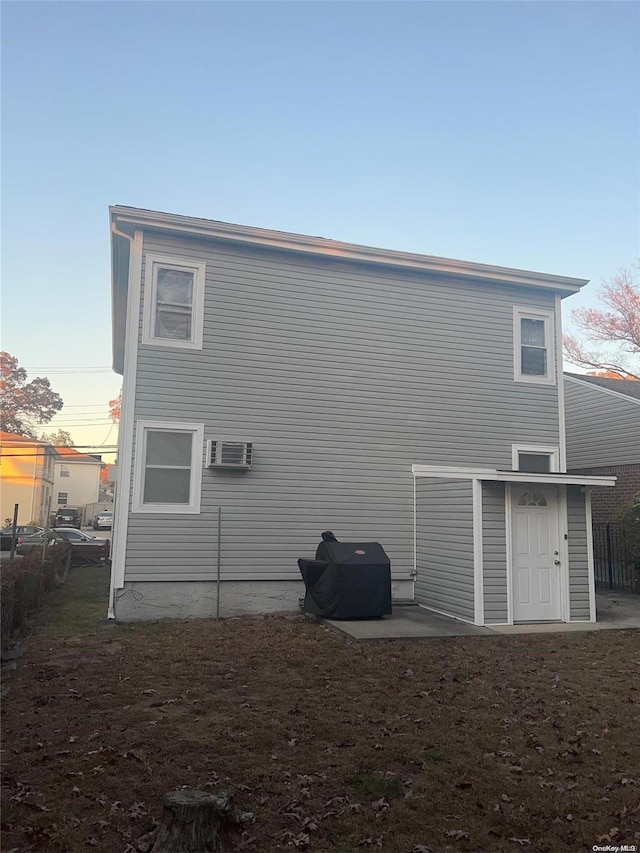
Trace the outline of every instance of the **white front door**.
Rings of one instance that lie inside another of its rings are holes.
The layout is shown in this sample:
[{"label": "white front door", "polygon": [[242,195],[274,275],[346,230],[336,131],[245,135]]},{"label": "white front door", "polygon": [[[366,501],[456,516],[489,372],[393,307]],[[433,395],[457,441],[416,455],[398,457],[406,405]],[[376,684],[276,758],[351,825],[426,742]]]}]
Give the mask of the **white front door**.
[{"label": "white front door", "polygon": [[513,622],[529,622],[560,621],[562,612],[560,589],[561,570],[558,513],[557,487],[532,484],[519,484],[512,489],[513,548]]}]

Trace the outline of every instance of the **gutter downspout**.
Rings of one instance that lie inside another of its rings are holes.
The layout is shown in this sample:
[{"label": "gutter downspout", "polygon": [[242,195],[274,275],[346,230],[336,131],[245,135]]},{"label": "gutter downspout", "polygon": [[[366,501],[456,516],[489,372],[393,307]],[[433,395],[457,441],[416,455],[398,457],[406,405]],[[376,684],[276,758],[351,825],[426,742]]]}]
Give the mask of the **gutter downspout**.
[{"label": "gutter downspout", "polygon": [[[117,531],[115,526],[117,490],[117,485],[114,491],[114,514],[113,516],[114,526],[112,530],[111,553],[112,560],[111,565],[109,598],[107,619],[111,620],[115,620],[115,570],[113,560],[114,547],[117,536]],[[129,241],[130,249],[130,253],[133,248],[134,238],[127,234],[118,230],[115,222],[111,222],[111,234],[124,238]],[[121,440],[119,431],[118,440],[118,464],[120,461],[120,448]],[[126,295],[128,300],[129,294]],[[129,263],[132,263],[130,258]]]}]

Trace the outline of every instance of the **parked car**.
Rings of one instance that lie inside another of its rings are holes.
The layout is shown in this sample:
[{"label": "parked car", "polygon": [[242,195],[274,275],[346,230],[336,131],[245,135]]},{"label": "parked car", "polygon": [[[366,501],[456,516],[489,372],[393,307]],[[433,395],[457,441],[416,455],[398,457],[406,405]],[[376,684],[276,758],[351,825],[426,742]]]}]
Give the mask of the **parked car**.
[{"label": "parked car", "polygon": [[[37,527],[32,524],[16,524],[16,543],[26,536],[34,536],[39,533],[44,533],[44,527]],[[0,551],[11,551],[11,537],[13,534],[13,526],[3,528],[0,532]]]},{"label": "parked car", "polygon": [[62,507],[58,509],[55,518],[55,527],[74,527],[80,530],[81,524],[81,515],[78,509],[74,507]]},{"label": "parked car", "polygon": [[[48,545],[59,544],[67,541],[72,547],[72,563],[78,565],[89,563],[96,563],[109,557],[110,547],[109,540],[92,537],[79,530],[67,527],[62,527],[48,530]],[[34,549],[42,548],[45,540],[45,530],[38,534],[23,538],[17,548],[17,553],[24,556]]]},{"label": "parked car", "polygon": [[[44,532],[44,528],[32,525],[16,525],[16,542],[26,536],[32,536]],[[0,531],[0,550],[5,551],[10,550],[13,531],[13,526],[8,526]]]},{"label": "parked car", "polygon": [[112,529],[113,511],[103,511],[98,513],[93,522],[93,530],[104,529]]}]

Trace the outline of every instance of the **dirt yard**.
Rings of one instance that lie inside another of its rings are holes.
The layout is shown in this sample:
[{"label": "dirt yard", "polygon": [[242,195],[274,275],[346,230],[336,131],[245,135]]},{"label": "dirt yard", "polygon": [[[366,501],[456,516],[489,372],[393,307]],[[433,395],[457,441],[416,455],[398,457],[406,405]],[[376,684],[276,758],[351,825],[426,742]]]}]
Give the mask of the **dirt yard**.
[{"label": "dirt yard", "polygon": [[237,838],[236,850],[263,853],[276,850],[347,851],[378,850],[402,853],[437,851],[590,851],[594,845],[640,845],[640,632],[630,630],[572,634],[462,638],[358,645],[301,616],[116,626],[105,623],[107,579],[104,568],[74,569],[66,586],[53,594],[15,669],[3,668],[3,851],[82,851],[93,848],[111,853],[148,852],[165,793],[183,785],[212,792],[232,791],[236,806],[255,818]]}]

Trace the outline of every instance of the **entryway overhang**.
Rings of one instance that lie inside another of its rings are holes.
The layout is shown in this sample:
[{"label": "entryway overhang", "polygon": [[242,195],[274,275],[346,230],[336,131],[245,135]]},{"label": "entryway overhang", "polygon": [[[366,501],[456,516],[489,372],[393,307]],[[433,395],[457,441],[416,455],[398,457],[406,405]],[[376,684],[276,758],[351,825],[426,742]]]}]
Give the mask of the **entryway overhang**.
[{"label": "entryway overhang", "polygon": [[[414,464],[414,578],[424,600],[415,599],[424,607],[481,626],[536,621],[543,622],[596,622],[594,566],[591,521],[591,492],[594,487],[615,487],[617,477],[613,476],[574,475],[562,472],[545,473],[472,466],[441,466]],[[437,495],[432,504],[425,504],[428,534],[423,534],[419,542],[421,490],[429,485],[418,486],[421,478],[439,480],[432,486],[448,497],[444,503]],[[428,511],[434,511],[440,522],[446,522],[442,536],[453,536],[459,553],[445,541],[439,541],[440,529],[436,523],[428,521]],[[448,492],[442,481],[467,481],[465,492]],[[443,560],[451,575],[453,593],[443,583]],[[505,484],[502,493],[496,492],[491,482]],[[487,547],[487,568],[489,575],[485,576],[485,543]],[[430,580],[429,571],[434,571],[435,582]],[[429,569],[421,574],[420,565]]]},{"label": "entryway overhang", "polygon": [[461,479],[485,481],[536,483],[553,485],[604,486],[615,486],[616,476],[603,476],[575,475],[564,473],[542,473],[481,468],[446,466],[435,466],[415,464],[411,466],[414,477],[425,477],[451,479]]}]

